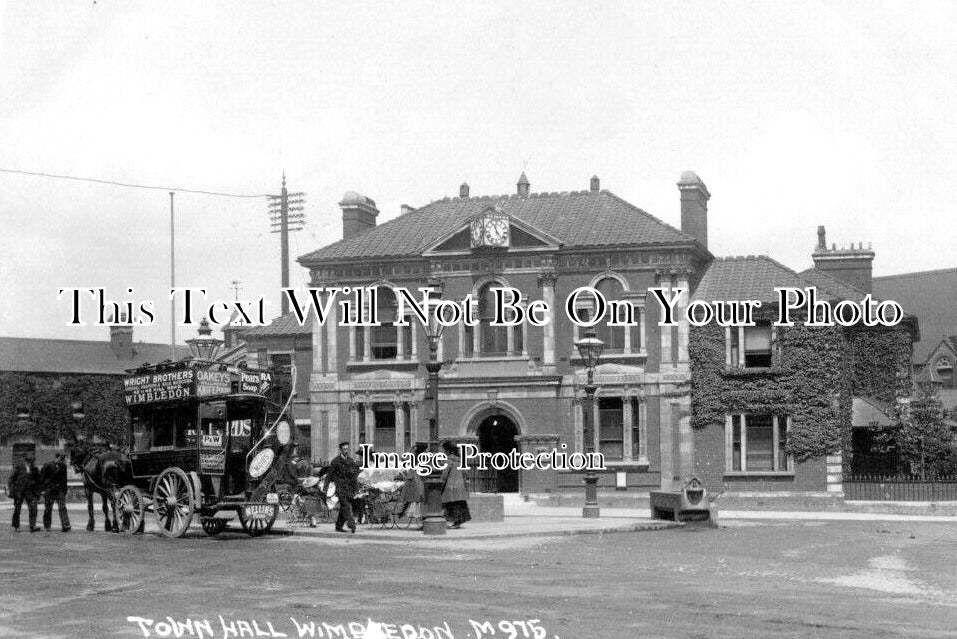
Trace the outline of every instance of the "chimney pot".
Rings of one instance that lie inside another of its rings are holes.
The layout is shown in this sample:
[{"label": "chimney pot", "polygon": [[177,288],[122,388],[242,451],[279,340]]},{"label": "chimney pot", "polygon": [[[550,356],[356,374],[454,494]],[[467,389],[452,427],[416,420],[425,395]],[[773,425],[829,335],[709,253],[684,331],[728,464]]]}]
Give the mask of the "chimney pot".
[{"label": "chimney pot", "polygon": [[[110,347],[115,356],[119,359],[126,360],[132,359],[134,354],[133,350],[132,337],[133,330],[132,325],[128,324],[128,319],[125,313],[121,313],[119,317],[119,325],[110,325]],[[115,321],[115,315],[111,321]]]},{"label": "chimney pot", "polygon": [[523,171],[517,183],[517,194],[521,197],[528,198],[530,193],[530,182]]},{"label": "chimney pot", "polygon": [[372,199],[349,190],[344,195],[342,200],[339,204],[342,211],[343,227],[343,239],[348,239],[370,230],[376,226],[376,218],[379,212],[375,203]]},{"label": "chimney pot", "polygon": [[685,171],[681,176],[677,184],[680,193],[681,211],[681,230],[685,233],[694,237],[707,249],[708,243],[707,203],[710,198],[710,194],[705,184],[694,171]]},{"label": "chimney pot", "polygon": [[850,243],[838,250],[836,243],[832,243],[831,248],[827,249],[824,226],[818,226],[818,244],[812,255],[815,269],[822,271],[835,278],[844,282],[865,293],[872,293],[872,265],[875,255],[870,246],[866,250],[863,246],[863,242]]},{"label": "chimney pot", "polygon": [[468,183],[463,182],[460,186],[459,193],[459,198],[469,198],[470,190]]},{"label": "chimney pot", "polygon": [[598,175],[593,175],[590,182],[590,188],[591,192],[596,192],[600,191],[600,181]]}]

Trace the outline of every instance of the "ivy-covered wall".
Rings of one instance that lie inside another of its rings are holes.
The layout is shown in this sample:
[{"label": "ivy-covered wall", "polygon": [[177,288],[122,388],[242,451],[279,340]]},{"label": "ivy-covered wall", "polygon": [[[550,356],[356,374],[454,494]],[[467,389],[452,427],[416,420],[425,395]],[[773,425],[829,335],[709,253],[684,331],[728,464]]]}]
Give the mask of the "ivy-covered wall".
[{"label": "ivy-covered wall", "polygon": [[[76,423],[71,403],[77,400],[82,402],[85,416],[81,423],[82,430],[91,425],[94,432],[108,441],[123,445],[128,434],[128,416],[123,397],[122,376],[112,375],[81,374],[31,373],[0,371],[0,438],[32,436],[40,443],[55,444],[57,435],[69,439]],[[32,414],[28,423],[20,420],[17,415],[20,407],[26,408]]]},{"label": "ivy-covered wall", "polygon": [[840,450],[844,453],[844,465],[850,464],[850,435],[852,398],[856,396],[874,397],[890,403],[909,393],[912,343],[908,331],[897,329],[847,329],[840,327],[807,327],[799,320],[794,327],[777,327],[775,357],[770,369],[728,369],[725,364],[725,329],[716,325],[692,327],[688,346],[691,362],[692,422],[698,433],[696,439],[712,447],[720,446],[723,455],[725,415],[737,412],[786,414],[791,416],[791,430],[785,446],[797,464]]}]

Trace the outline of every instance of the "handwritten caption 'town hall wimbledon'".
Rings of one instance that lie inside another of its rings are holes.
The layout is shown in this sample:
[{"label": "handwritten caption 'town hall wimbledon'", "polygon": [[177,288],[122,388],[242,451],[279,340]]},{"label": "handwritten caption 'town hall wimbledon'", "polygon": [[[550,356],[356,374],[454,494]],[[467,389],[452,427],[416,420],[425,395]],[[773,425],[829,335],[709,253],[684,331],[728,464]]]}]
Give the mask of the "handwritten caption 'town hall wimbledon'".
[{"label": "handwritten caption 'town hall wimbledon'", "polygon": [[225,618],[220,614],[216,619],[196,618],[177,619],[169,616],[161,619],[142,616],[128,616],[125,621],[138,627],[139,636],[211,639],[299,638],[324,639],[453,639],[464,636],[474,639],[561,639],[544,628],[539,619],[489,621],[469,619],[464,633],[456,633],[447,621],[437,625],[426,625],[398,622],[391,623],[369,620],[343,623],[289,618],[289,624],[279,621]]},{"label": "handwritten caption 'town hall wimbledon'", "polygon": [[[387,324],[403,327],[415,322],[425,325],[433,321],[445,327],[458,325],[475,326],[479,324],[480,304],[471,293],[459,299],[445,299],[436,295],[437,290],[429,287],[410,289],[402,287],[320,287],[304,289],[282,288],[282,293],[288,298],[296,321],[303,326],[311,313],[322,326],[331,320],[341,326],[372,327]],[[796,316],[807,326],[895,326],[905,318],[903,308],[894,300],[875,301],[868,293],[860,301],[820,299],[816,288],[775,287],[776,326],[794,326]],[[655,287],[646,290],[658,307],[659,326],[676,326],[684,319],[693,327],[716,323],[720,326],[755,326],[755,311],[764,305],[761,300],[688,300],[688,289]],[[96,315],[95,325],[151,325],[156,319],[153,300],[108,300],[104,288],[59,288],[58,300],[68,299],[72,304],[70,325],[85,325],[84,316]],[[181,302],[180,325],[189,326],[206,316],[212,325],[222,326],[232,320],[234,313],[245,326],[266,325],[265,299],[208,302],[206,288],[170,288],[169,300]],[[590,327],[602,322],[610,326],[635,326],[641,321],[634,299],[609,299],[593,286],[581,286],[570,292],[563,305],[567,319],[581,327]],[[551,321],[553,310],[546,300],[527,300],[516,287],[492,287],[491,308],[481,308],[482,320],[493,326],[544,326]],[[391,320],[381,317],[383,307],[388,308]]]}]

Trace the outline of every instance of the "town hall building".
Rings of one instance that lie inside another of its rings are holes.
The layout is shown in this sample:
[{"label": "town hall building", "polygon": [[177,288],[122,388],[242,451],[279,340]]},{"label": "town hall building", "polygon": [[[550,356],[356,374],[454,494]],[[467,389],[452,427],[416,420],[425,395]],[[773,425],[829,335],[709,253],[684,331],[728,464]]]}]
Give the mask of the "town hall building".
[{"label": "town hall building", "polygon": [[[578,287],[593,286],[609,300],[622,300],[632,307],[637,321],[626,327],[595,326],[605,348],[595,374],[593,449],[604,454],[607,470],[600,474],[599,488],[641,493],[651,489],[678,487],[692,475],[702,476],[711,491],[760,490],[840,494],[842,438],[850,438],[854,384],[842,384],[842,399],[828,400],[827,422],[836,435],[806,447],[800,409],[779,401],[756,413],[732,399],[755,384],[787,390],[794,377],[782,372],[781,347],[798,334],[762,328],[720,334],[714,362],[692,358],[692,328],[683,315],[688,301],[720,294],[726,299],[765,299],[775,286],[817,286],[830,303],[857,296],[870,285],[870,253],[831,251],[823,247],[823,228],[814,255],[815,267],[799,274],[764,256],[716,259],[708,249],[708,188],[689,170],[677,182],[681,219],[679,230],[602,188],[596,176],[583,191],[533,193],[524,173],[512,195],[473,196],[463,183],[457,197],[437,200],[418,208],[405,206],[399,217],[377,225],[379,212],[373,199],[349,191],[342,200],[343,238],[299,258],[314,287],[379,286],[379,327],[342,327],[336,305],[323,325],[311,321],[311,346],[301,344],[294,357],[312,360],[308,391],[308,425],[313,460],[331,459],[340,440],[370,444],[379,452],[403,452],[428,438],[425,395],[428,343],[420,326],[393,327],[397,306],[388,288],[414,289],[439,281],[446,299],[462,300],[471,293],[478,325],[446,328],[440,340],[439,422],[441,439],[474,443],[484,452],[585,451],[584,405],[586,372],[575,345],[584,331],[565,315],[564,302]],[[473,490],[540,494],[582,490],[581,472],[535,471],[472,473]],[[518,288],[525,300],[544,300],[552,311],[545,326],[492,327],[493,288]],[[647,293],[650,286],[687,291],[678,301],[677,326],[660,327],[660,305]],[[714,363],[723,406],[708,405],[700,383]],[[593,301],[585,296],[578,304],[580,316],[594,316]],[[902,348],[910,348],[917,331],[902,331]],[[795,457],[787,443],[794,439],[801,453]],[[832,344],[821,342],[821,352],[833,352]],[[832,332],[827,339],[850,339]],[[785,354],[801,352],[786,345]]]}]

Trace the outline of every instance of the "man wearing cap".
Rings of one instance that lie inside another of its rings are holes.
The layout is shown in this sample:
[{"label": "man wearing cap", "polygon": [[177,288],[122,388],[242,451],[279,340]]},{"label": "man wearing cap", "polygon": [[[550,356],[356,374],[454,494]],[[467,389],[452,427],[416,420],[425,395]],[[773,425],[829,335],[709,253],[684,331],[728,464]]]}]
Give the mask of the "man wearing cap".
[{"label": "man wearing cap", "polygon": [[71,528],[65,500],[67,492],[67,469],[65,461],[65,452],[56,452],[55,459],[45,463],[40,472],[40,480],[44,495],[43,527],[47,531],[51,530],[53,505],[55,501],[58,507],[60,524],[63,532],[68,532]]},{"label": "man wearing cap", "polygon": [[327,472],[328,480],[335,483],[337,495],[339,499],[339,512],[335,527],[336,531],[345,532],[343,526],[347,525],[353,534],[356,530],[356,525],[353,515],[352,502],[358,489],[359,466],[351,455],[350,442],[342,442],[339,446],[339,455],[334,458],[330,464]]},{"label": "man wearing cap", "polygon": [[16,468],[8,481],[7,491],[14,501],[14,507],[12,519],[12,526],[15,531],[19,531],[21,509],[25,500],[27,504],[30,529],[32,533],[40,529],[36,526],[38,493],[40,479],[39,472],[35,465],[34,457],[27,457],[16,464]]}]

